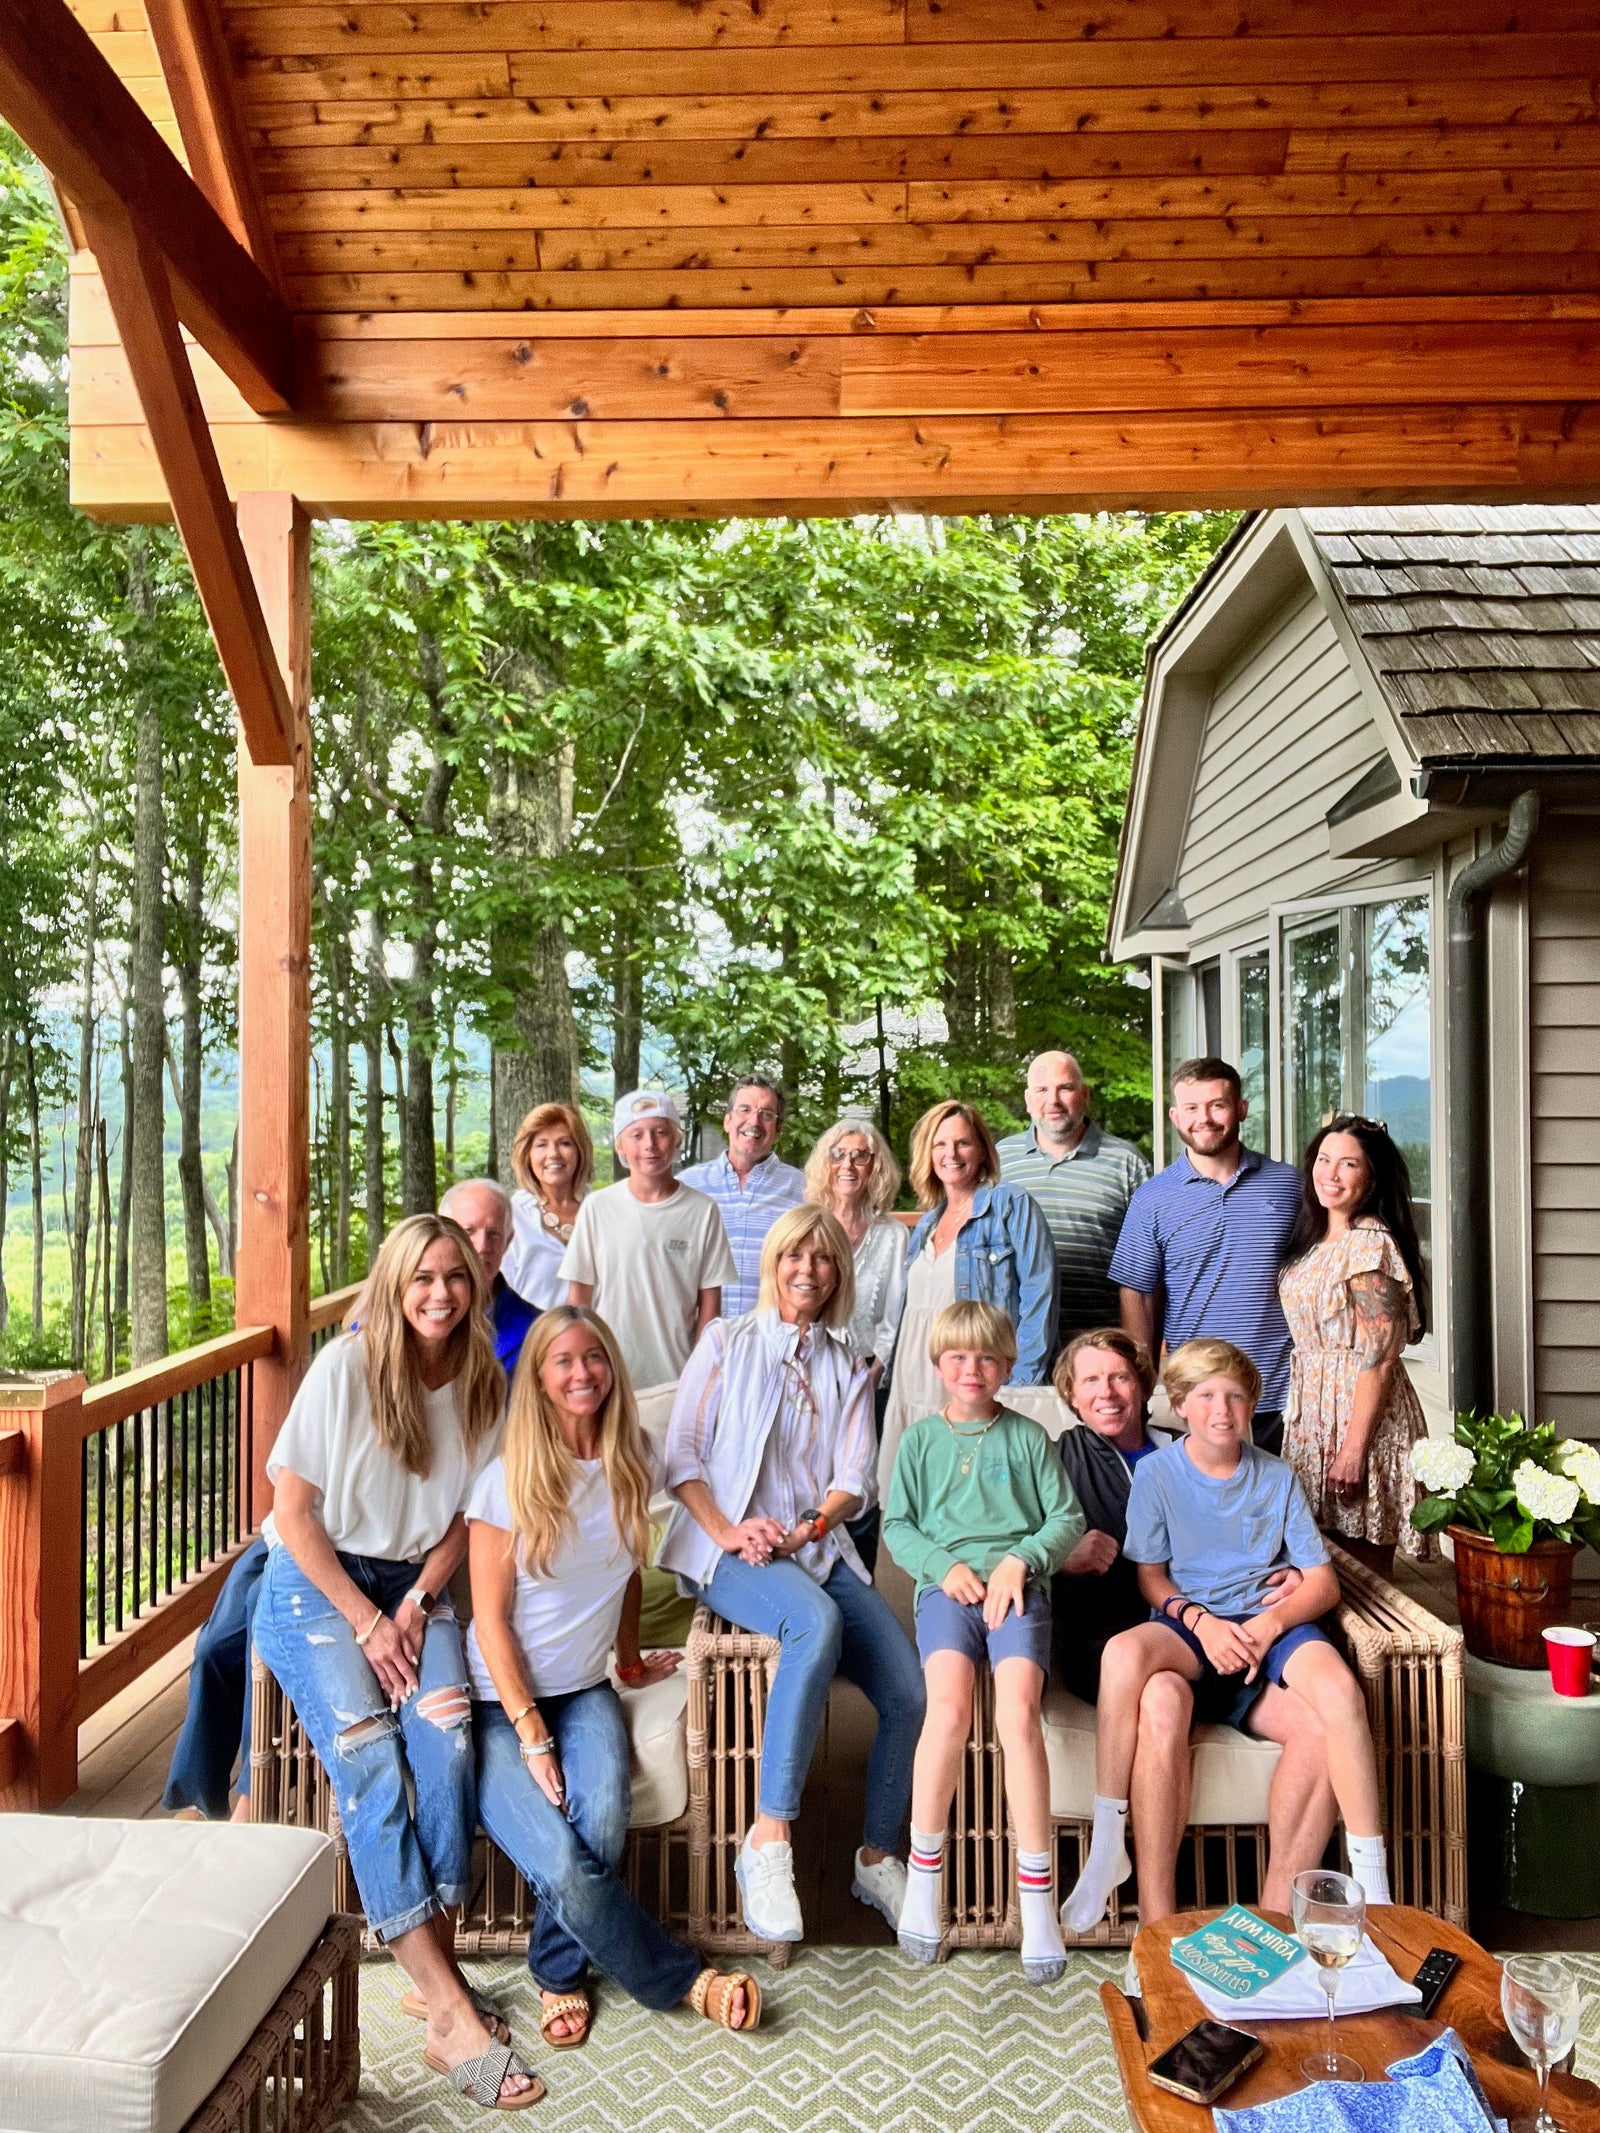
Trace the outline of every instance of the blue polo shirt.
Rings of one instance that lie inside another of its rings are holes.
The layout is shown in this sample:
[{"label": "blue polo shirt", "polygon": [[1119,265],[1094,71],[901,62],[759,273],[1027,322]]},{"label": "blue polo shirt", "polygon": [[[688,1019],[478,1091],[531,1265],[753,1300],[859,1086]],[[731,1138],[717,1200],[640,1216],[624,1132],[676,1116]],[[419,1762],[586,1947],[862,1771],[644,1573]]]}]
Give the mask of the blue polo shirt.
[{"label": "blue polo shirt", "polygon": [[1195,1337],[1226,1338],[1250,1356],[1263,1377],[1262,1412],[1281,1412],[1287,1396],[1292,1342],[1278,1296],[1278,1277],[1301,1198],[1300,1170],[1245,1148],[1234,1174],[1224,1186],[1196,1172],[1185,1153],[1138,1188],[1131,1199],[1107,1276],[1112,1284],[1149,1295],[1164,1291],[1162,1332],[1169,1349]]},{"label": "blue polo shirt", "polygon": [[509,1378],[514,1373],[527,1332],[541,1314],[539,1308],[529,1303],[506,1283],[503,1276],[496,1275],[490,1309],[497,1355]]}]

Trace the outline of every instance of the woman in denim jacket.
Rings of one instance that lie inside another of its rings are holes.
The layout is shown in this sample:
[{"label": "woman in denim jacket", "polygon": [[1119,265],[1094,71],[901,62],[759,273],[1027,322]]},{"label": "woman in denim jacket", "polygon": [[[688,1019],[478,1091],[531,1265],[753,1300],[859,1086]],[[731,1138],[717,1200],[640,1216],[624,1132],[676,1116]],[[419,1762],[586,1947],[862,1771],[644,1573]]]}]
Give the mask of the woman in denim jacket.
[{"label": "woman in denim jacket", "polygon": [[928,1109],[912,1131],[910,1177],[923,1213],[908,1241],[906,1301],[896,1348],[878,1467],[880,1499],[886,1500],[900,1438],[908,1424],[942,1408],[947,1395],[927,1355],[927,1335],[937,1313],[956,1301],[990,1302],[1005,1312],[1016,1331],[1018,1351],[1010,1382],[1020,1385],[1044,1384],[1055,1343],[1057,1312],[1057,1261],[1051,1233],[1037,1204],[1024,1189],[1001,1181],[996,1145],[978,1110],[965,1103],[949,1099]]}]

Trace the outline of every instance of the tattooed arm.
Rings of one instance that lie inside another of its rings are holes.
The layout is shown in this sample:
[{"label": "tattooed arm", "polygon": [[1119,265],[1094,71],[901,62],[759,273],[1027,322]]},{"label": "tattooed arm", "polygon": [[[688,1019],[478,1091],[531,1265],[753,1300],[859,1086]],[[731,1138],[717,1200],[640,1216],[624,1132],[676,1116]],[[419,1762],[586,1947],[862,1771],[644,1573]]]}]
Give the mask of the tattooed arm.
[{"label": "tattooed arm", "polygon": [[1358,1369],[1351,1410],[1328,1478],[1337,1492],[1355,1494],[1364,1489],[1367,1454],[1371,1438],[1387,1404],[1394,1375],[1409,1334],[1410,1300],[1406,1285],[1380,1272],[1356,1274],[1349,1284],[1356,1315],[1356,1346]]}]

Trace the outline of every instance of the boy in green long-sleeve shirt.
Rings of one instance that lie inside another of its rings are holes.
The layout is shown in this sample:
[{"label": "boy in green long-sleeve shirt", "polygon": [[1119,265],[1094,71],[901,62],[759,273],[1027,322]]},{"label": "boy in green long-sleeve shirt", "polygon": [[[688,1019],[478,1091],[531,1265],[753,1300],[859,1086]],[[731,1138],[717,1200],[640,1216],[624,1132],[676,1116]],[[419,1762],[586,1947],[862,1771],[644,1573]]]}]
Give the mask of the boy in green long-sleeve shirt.
[{"label": "boy in green long-sleeve shirt", "polygon": [[938,1959],[944,1834],[970,1724],[977,1665],[987,1656],[994,1679],[996,1725],[1005,1756],[1006,1791],[1017,1836],[1023,1974],[1030,1983],[1053,1982],[1065,1969],[1065,1953],[1052,1894],[1049,1784],[1040,1711],[1051,1650],[1050,1579],[1085,1531],[1086,1521],[1044,1429],[996,1399],[1017,1355],[1010,1319],[993,1305],[969,1300],[940,1311],[929,1333],[929,1351],[947,1395],[946,1406],[907,1429],[896,1457],[883,1524],[883,1544],[916,1584],[915,1623],[927,1690],[927,1714],[915,1757],[908,1887],[897,1933],[902,1950],[921,1963]]}]

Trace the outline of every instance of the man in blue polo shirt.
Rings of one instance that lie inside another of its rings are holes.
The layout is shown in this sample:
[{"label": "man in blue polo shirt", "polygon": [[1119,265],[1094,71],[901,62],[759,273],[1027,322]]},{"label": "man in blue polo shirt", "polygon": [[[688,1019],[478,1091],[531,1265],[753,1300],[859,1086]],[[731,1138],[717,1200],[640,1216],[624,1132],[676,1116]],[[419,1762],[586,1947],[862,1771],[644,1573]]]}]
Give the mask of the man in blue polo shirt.
[{"label": "man in blue polo shirt", "polygon": [[1236,1069],[1217,1056],[1185,1060],[1174,1072],[1169,1117],[1185,1152],[1139,1188],[1131,1199],[1108,1275],[1120,1291],[1122,1325],[1154,1355],[1197,1336],[1230,1340],[1250,1356],[1263,1378],[1263,1394],[1252,1425],[1255,1444],[1274,1454],[1281,1451],[1292,1342],[1278,1296],[1278,1276],[1303,1189],[1299,1170],[1242,1146],[1239,1130],[1248,1108]]},{"label": "man in blue polo shirt", "polygon": [[500,1268],[514,1231],[514,1216],[510,1197],[497,1181],[485,1178],[463,1180],[449,1187],[439,1204],[439,1212],[461,1225],[478,1256],[489,1287],[489,1302],[497,1355],[509,1378],[514,1373],[527,1332],[541,1313],[506,1283]]}]

